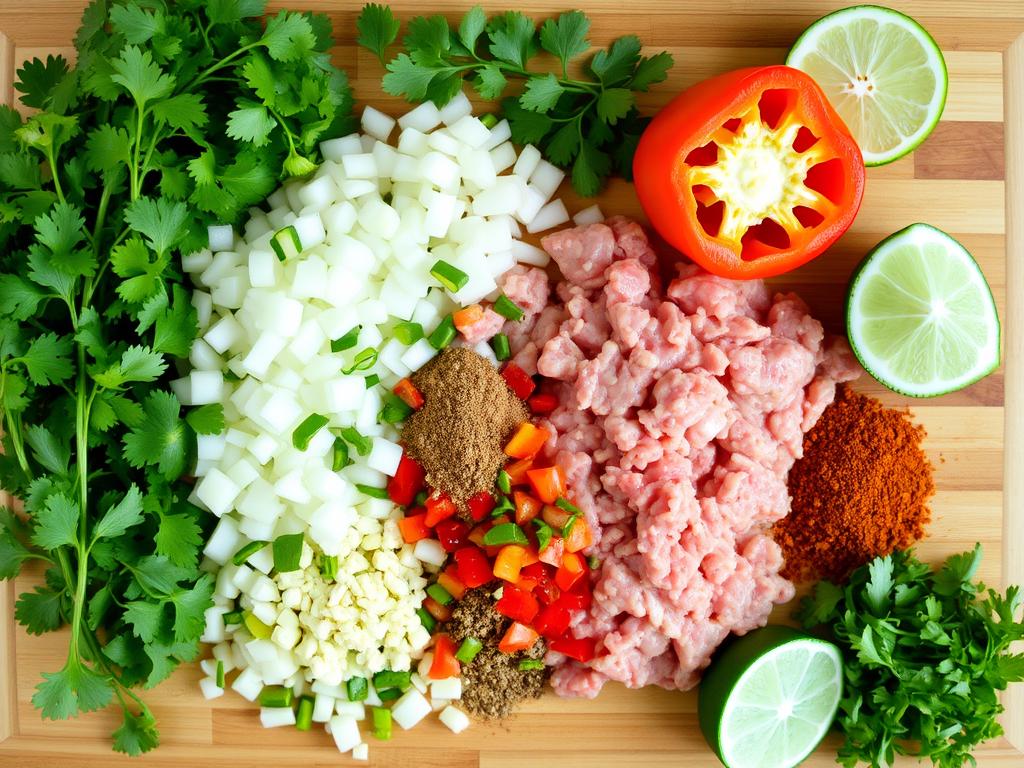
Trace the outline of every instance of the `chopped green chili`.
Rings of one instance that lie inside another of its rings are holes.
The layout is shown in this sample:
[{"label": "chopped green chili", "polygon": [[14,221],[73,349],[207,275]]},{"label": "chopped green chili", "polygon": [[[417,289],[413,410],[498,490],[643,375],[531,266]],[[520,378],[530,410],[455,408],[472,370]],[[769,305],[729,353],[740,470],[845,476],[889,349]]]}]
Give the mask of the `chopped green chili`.
[{"label": "chopped green chili", "polygon": [[223,619],[225,626],[242,624],[245,616],[244,611],[240,610],[235,610],[227,612],[223,615]]},{"label": "chopped green chili", "polygon": [[395,700],[401,697],[402,691],[397,688],[390,688],[377,691],[377,696],[382,702]]},{"label": "chopped green chili", "polygon": [[483,645],[481,641],[474,637],[466,637],[460,645],[455,655],[456,659],[463,663],[471,663],[476,656],[482,649]]},{"label": "chopped green chili", "polygon": [[367,496],[374,498],[385,500],[389,498],[388,493],[386,488],[372,486],[361,484],[354,484],[357,490]]},{"label": "chopped green chili", "polygon": [[276,708],[291,707],[293,696],[293,691],[291,688],[282,686],[266,686],[261,691],[259,695],[259,703],[261,707]]},{"label": "chopped green chili", "polygon": [[500,315],[512,321],[521,321],[525,315],[525,311],[508,298],[505,294],[501,294],[493,305],[493,310]]},{"label": "chopped green chili", "polygon": [[375,348],[368,347],[360,351],[355,357],[351,366],[342,369],[343,375],[348,375],[357,371],[363,371],[372,368],[376,363],[380,352]]},{"label": "chopped green chili", "polygon": [[510,356],[510,344],[507,336],[502,333],[497,333],[491,340],[491,346],[497,360],[502,361],[507,360]]},{"label": "chopped green chili", "polygon": [[272,634],[272,628],[263,622],[257,617],[251,613],[245,613],[243,621],[246,628],[254,639],[269,639]]},{"label": "chopped green chili", "polygon": [[218,687],[223,689],[225,686],[225,666],[223,660],[218,660],[216,670],[215,680]]},{"label": "chopped green chili", "polygon": [[327,555],[321,555],[320,572],[324,579],[331,582],[337,578],[339,567],[339,560],[337,556]]},{"label": "chopped green chili", "polygon": [[547,548],[553,536],[553,530],[548,524],[539,518],[536,518],[532,521],[537,529],[536,534],[538,542],[538,551],[542,551]]},{"label": "chopped green chili", "polygon": [[414,506],[421,507],[425,505],[428,498],[428,493],[424,490],[419,492],[416,496],[414,500]]},{"label": "chopped green chili", "polygon": [[415,410],[392,392],[386,392],[383,398],[384,405],[378,415],[378,423],[394,424],[404,422]]},{"label": "chopped green chili", "polygon": [[351,464],[347,442],[340,438],[336,438],[332,450],[332,470],[336,472]]},{"label": "chopped green chili", "polygon": [[525,659],[519,662],[519,670],[524,671],[541,670],[545,667],[543,661],[539,659]]},{"label": "chopped green chili", "polygon": [[581,510],[576,506],[563,497],[558,497],[555,502],[556,506],[561,509],[572,514],[580,514]]},{"label": "chopped green chili", "polygon": [[312,720],[315,704],[314,698],[305,695],[299,698],[296,717],[296,729],[300,731],[310,731],[312,724]]},{"label": "chopped green chili", "polygon": [[395,688],[402,690],[407,690],[411,683],[411,671],[397,671],[385,670],[374,674],[373,679],[374,686],[376,690]]},{"label": "chopped green chili", "polygon": [[304,535],[300,533],[283,535],[276,538],[273,543],[273,552],[274,568],[280,573],[294,571],[299,569],[303,549]]},{"label": "chopped green chili", "polygon": [[483,540],[484,546],[498,546],[512,544],[522,545],[525,546],[529,544],[529,540],[521,528],[516,523],[502,523],[491,528],[484,535]]},{"label": "chopped green chili", "polygon": [[423,608],[416,609],[417,616],[420,618],[422,624],[427,631],[431,633],[436,628],[437,622],[431,614]]},{"label": "chopped green chili", "polygon": [[372,449],[372,440],[362,435],[353,427],[346,427],[340,430],[340,436],[355,448],[359,456],[365,456],[369,454]]},{"label": "chopped green chili", "polygon": [[479,118],[482,124],[489,129],[493,129],[499,122],[499,118],[493,113],[487,113]]},{"label": "chopped green chili", "polygon": [[589,568],[593,570],[599,569],[601,565],[601,561],[596,555],[590,555],[587,560]]},{"label": "chopped green chili", "polygon": [[426,592],[429,596],[442,605],[449,605],[454,598],[444,587],[437,583],[434,583],[427,587]]},{"label": "chopped green chili", "polygon": [[364,378],[365,388],[368,390],[377,385],[380,381],[380,376],[377,374],[372,374]]},{"label": "chopped green chili", "polygon": [[248,558],[268,545],[268,541],[252,541],[242,547],[233,555],[232,560],[233,565],[240,566],[247,562]]},{"label": "chopped green chili", "polygon": [[372,707],[372,716],[373,732],[376,739],[383,740],[389,740],[392,735],[392,714],[390,710],[382,707]]},{"label": "chopped green chili", "polygon": [[325,415],[314,413],[309,416],[298,425],[293,432],[292,437],[293,446],[298,450],[303,451],[307,449],[312,438],[324,427],[329,423],[329,418]]},{"label": "chopped green chili", "polygon": [[562,530],[562,539],[568,539],[577,521],[580,517],[580,513],[574,513],[568,518]]},{"label": "chopped green chili", "polygon": [[506,494],[511,493],[511,476],[504,470],[500,470],[497,479],[497,486],[501,492]]},{"label": "chopped green chili", "polygon": [[397,324],[393,330],[392,335],[402,344],[408,346],[423,338],[424,333],[422,326],[418,323],[409,321],[405,321]]},{"label": "chopped green chili", "polygon": [[457,334],[452,316],[450,315],[444,318],[433,332],[429,335],[428,340],[432,347],[438,350],[446,348],[455,338]]},{"label": "chopped green chili", "polygon": [[355,347],[358,341],[358,337],[361,331],[361,326],[357,325],[342,336],[337,339],[331,341],[330,346],[331,352],[338,353]]},{"label": "chopped green chili", "polygon": [[451,264],[443,260],[438,260],[432,267],[430,271],[431,276],[438,280],[445,288],[454,293],[462,289],[468,283],[469,279],[468,274]]},{"label": "chopped green chili", "polygon": [[515,508],[511,500],[506,497],[502,497],[489,515],[492,517],[499,517],[504,514],[513,512]]},{"label": "chopped green chili", "polygon": [[353,702],[367,700],[369,693],[368,679],[361,677],[353,677],[348,680],[346,684],[346,688],[348,700]]}]

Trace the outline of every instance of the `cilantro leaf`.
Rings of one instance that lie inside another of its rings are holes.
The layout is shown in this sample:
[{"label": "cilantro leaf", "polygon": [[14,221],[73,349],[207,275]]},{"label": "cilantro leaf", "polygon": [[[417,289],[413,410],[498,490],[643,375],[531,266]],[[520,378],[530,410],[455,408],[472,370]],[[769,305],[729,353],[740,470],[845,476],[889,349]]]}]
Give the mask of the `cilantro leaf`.
[{"label": "cilantro leaf", "polygon": [[491,43],[489,51],[497,59],[520,68],[525,68],[526,62],[537,52],[536,31],[534,22],[520,11],[510,11],[492,19],[489,28]]},{"label": "cilantro leaf", "polygon": [[192,588],[173,597],[175,616],[173,625],[175,640],[180,643],[192,643],[199,639],[204,630],[205,624],[204,612],[211,606],[214,587],[213,577],[209,574],[204,574]]},{"label": "cilantro leaf", "polygon": [[3,514],[0,518],[0,580],[15,578],[20,571],[23,562],[32,557],[32,553],[22,542],[13,529],[13,515],[5,509]]},{"label": "cilantro leaf", "polygon": [[143,404],[145,419],[141,425],[124,437],[124,457],[132,466],[141,467],[154,464],[165,477],[176,478],[183,472],[187,454],[186,439],[188,435],[184,422],[179,418],[180,406],[173,394],[159,390],[152,391]]},{"label": "cilantro leaf", "polygon": [[483,99],[495,99],[500,98],[508,83],[507,79],[498,66],[493,64],[489,64],[481,67],[473,81],[474,87]]},{"label": "cilantro leaf", "polygon": [[64,442],[59,440],[50,430],[41,425],[33,425],[26,430],[25,435],[26,442],[33,450],[33,458],[47,470],[58,475],[66,475],[68,471],[68,464],[70,460],[70,449]]},{"label": "cilantro leaf", "polygon": [[102,518],[97,522],[93,530],[94,539],[118,537],[129,529],[143,522],[142,505],[142,495],[137,486],[133,483],[129,488],[128,493],[115,505],[109,508]]},{"label": "cilantro leaf", "polygon": [[555,132],[546,143],[545,153],[550,161],[556,165],[565,166],[571,163],[574,157],[578,154],[581,140],[579,128],[576,123],[572,122],[564,125]]},{"label": "cilantro leaf", "polygon": [[150,247],[160,255],[165,254],[185,236],[185,226],[187,219],[187,209],[183,203],[168,201],[162,198],[155,199],[147,197],[139,197],[125,210],[125,220],[132,229],[145,237]]},{"label": "cilantro leaf", "polygon": [[102,386],[111,389],[121,387],[124,383],[137,382],[149,382],[158,378],[166,370],[167,365],[161,354],[143,346],[133,346],[125,350],[119,361],[101,372],[93,373],[93,379]]},{"label": "cilantro leaf", "polygon": [[220,434],[225,429],[225,422],[223,412],[223,405],[219,403],[211,403],[196,408],[190,409],[186,417],[187,422],[197,434],[208,435]]},{"label": "cilantro leaf", "polygon": [[873,560],[869,565],[869,580],[866,586],[865,593],[866,603],[877,616],[883,616],[888,608],[893,587],[893,560],[889,557],[884,557]]},{"label": "cilantro leaf", "polygon": [[20,99],[26,106],[40,109],[47,107],[54,90],[68,74],[69,69],[67,60],[62,56],[48,55],[45,61],[37,58],[25,62],[17,72],[17,79],[14,84],[15,90],[22,94]]},{"label": "cilantro leaf", "polygon": [[130,44],[142,44],[148,41],[164,28],[164,20],[162,14],[154,13],[134,4],[128,4],[121,6],[116,5],[110,8],[110,20],[114,30],[121,33]]},{"label": "cilantro leaf", "polygon": [[79,505],[63,493],[55,493],[48,498],[45,505],[45,514],[36,515],[34,528],[31,535],[32,542],[44,550],[53,550],[63,546],[73,546],[77,544],[78,529],[81,512]]},{"label": "cilantro leaf", "polygon": [[66,719],[83,712],[89,712],[104,708],[109,704],[113,696],[113,691],[107,679],[84,665],[77,659],[69,659],[68,663],[60,673],[42,673],[44,681],[37,686],[32,701],[34,706],[41,710],[42,717],[49,719]]},{"label": "cilantro leaf", "polygon": [[26,630],[30,635],[40,635],[57,629],[63,624],[62,613],[62,593],[56,592],[46,587],[36,586],[33,592],[28,592],[21,594],[15,605],[15,618]]},{"label": "cilantro leaf", "polygon": [[309,21],[302,14],[286,11],[282,11],[267,22],[266,29],[259,41],[261,45],[265,46],[270,56],[277,61],[288,62],[301,58],[314,50],[317,41]]},{"label": "cilantro leaf", "polygon": [[160,743],[154,716],[147,711],[137,715],[125,708],[123,724],[113,734],[114,741],[113,750],[132,756],[137,756],[155,749]]},{"label": "cilantro leaf", "polygon": [[577,191],[586,196],[596,195],[599,190],[601,178],[607,175],[611,162],[607,154],[588,143],[583,143],[573,165],[572,176],[572,184]]},{"label": "cilantro leaf", "polygon": [[525,89],[519,100],[524,109],[542,113],[549,112],[557,104],[558,100],[565,91],[555,75],[549,73],[548,75],[534,77],[527,81]]},{"label": "cilantro leaf", "polygon": [[258,147],[264,146],[268,143],[270,134],[277,124],[266,108],[252,102],[243,102],[238,108],[230,113],[227,128],[227,133],[231,138],[241,141],[247,141]]},{"label": "cilantro leaf", "polygon": [[92,275],[97,267],[95,256],[91,253],[78,247],[84,240],[82,232],[85,224],[79,209],[65,202],[55,204],[52,210],[36,219],[35,223],[36,239],[50,250],[49,257],[54,266],[73,276]]},{"label": "cilantro leaf", "polygon": [[471,55],[475,54],[477,42],[485,30],[487,22],[486,14],[481,6],[476,5],[465,14],[459,25],[458,36],[461,43]]},{"label": "cilantro leaf", "polygon": [[28,154],[0,153],[0,182],[14,189],[25,190],[38,189],[41,182],[38,161]]},{"label": "cilantro leaf", "polygon": [[188,356],[198,329],[196,311],[187,292],[176,284],[173,289],[174,299],[170,307],[156,317],[153,345],[155,351],[161,352],[183,358]]},{"label": "cilantro leaf", "polygon": [[633,92],[626,88],[609,88],[602,91],[597,102],[597,113],[600,119],[610,125],[614,125],[621,119],[627,115],[634,106],[635,100]]},{"label": "cilantro leaf", "polygon": [[133,634],[146,643],[153,643],[165,630],[165,621],[164,604],[141,600],[128,602],[125,606],[124,620],[132,626]]},{"label": "cilantro leaf", "polygon": [[168,125],[174,129],[186,132],[194,128],[201,128],[207,125],[209,119],[204,101],[200,95],[192,93],[183,93],[160,101],[153,105],[152,112],[155,119]]},{"label": "cilantro leaf", "polygon": [[590,64],[590,69],[600,80],[604,86],[609,87],[617,86],[628,79],[639,62],[641,46],[640,40],[635,35],[627,35],[616,39],[607,50],[600,50],[596,52]]},{"label": "cilantro leaf", "polygon": [[520,103],[518,98],[508,97],[502,101],[503,111],[509,122],[513,141],[520,144],[538,144],[552,128],[551,120],[543,115],[524,108]]},{"label": "cilantro leaf", "polygon": [[126,129],[107,124],[98,127],[90,132],[87,140],[85,157],[87,168],[92,171],[110,174],[127,167],[131,161],[131,144]]},{"label": "cilantro leaf", "polygon": [[21,359],[32,382],[38,385],[43,385],[65,381],[73,374],[73,368],[68,356],[73,348],[69,337],[58,337],[52,333],[46,333],[35,338]]},{"label": "cilantro leaf", "polygon": [[378,58],[382,65],[386,63],[385,58],[387,48],[394,42],[397,37],[401,22],[395,19],[389,6],[373,3],[369,3],[364,6],[356,21],[356,26],[359,33],[357,43],[374,53]]},{"label": "cilantro leaf", "polygon": [[188,514],[171,514],[161,516],[159,527],[155,539],[156,551],[174,564],[186,568],[193,568],[197,562],[199,550],[203,542],[200,528],[193,517]]},{"label": "cilantro leaf", "polygon": [[587,36],[590,26],[590,21],[583,12],[576,10],[560,14],[557,20],[548,19],[542,26],[540,33],[540,41],[542,48],[560,59],[563,77],[567,77],[568,64],[570,60],[586,52],[590,46]]},{"label": "cilantro leaf", "polygon": [[673,65],[674,61],[672,55],[663,51],[651,57],[642,57],[629,84],[632,89],[638,91],[648,91],[651,85],[663,82],[667,79],[667,72]]},{"label": "cilantro leaf", "polygon": [[383,79],[383,88],[386,93],[396,96],[403,96],[410,101],[419,101],[425,99],[431,82],[435,76],[435,71],[428,66],[416,63],[407,54],[403,53],[387,64],[387,72]]},{"label": "cilantro leaf", "polygon": [[152,54],[147,50],[143,50],[135,45],[128,45],[121,52],[120,56],[111,62],[114,72],[110,77],[111,81],[123,87],[133,98],[141,109],[149,102],[164,98],[172,92],[176,82],[174,77],[163,72],[162,68],[153,61]]},{"label": "cilantro leaf", "polygon": [[965,586],[969,587],[971,581],[979,568],[981,560],[981,544],[976,544],[975,548],[970,552],[955,555],[950,557],[934,577],[933,582],[936,592],[942,595],[951,596],[961,591]]},{"label": "cilantro leaf", "polygon": [[46,294],[41,291],[37,286],[17,275],[11,274],[2,274],[0,278],[0,315],[9,316],[16,320],[25,320],[34,314],[40,302],[44,299]]}]

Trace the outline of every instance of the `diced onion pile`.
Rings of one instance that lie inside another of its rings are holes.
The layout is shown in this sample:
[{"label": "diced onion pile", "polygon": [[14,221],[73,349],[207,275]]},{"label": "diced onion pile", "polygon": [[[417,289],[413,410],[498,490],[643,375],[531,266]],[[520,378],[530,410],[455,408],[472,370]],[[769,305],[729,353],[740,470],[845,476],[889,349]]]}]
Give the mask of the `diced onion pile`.
[{"label": "diced onion pile", "polygon": [[[534,233],[568,221],[563,202],[551,199],[564,175],[529,145],[517,155],[505,120],[490,128],[471,114],[470,101],[461,95],[440,111],[428,101],[400,118],[397,143],[388,144],[397,121],[369,107],[362,116],[363,133],[323,142],[324,163],[310,180],[289,182],[268,198],[269,211],[253,209],[240,240],[228,226],[210,229],[210,249],[182,259],[197,287],[193,297],[201,329],[190,356],[192,371],[172,385],[184,405],[222,404],[227,427],[220,435],[200,435],[192,501],[220,518],[204,552],[209,566],[218,570],[215,607],[208,611],[205,640],[217,645],[201,689],[208,698],[223,694],[225,672],[240,671],[230,686],[248,700],[256,700],[267,685],[315,697],[313,721],[326,723],[340,750],[366,756],[358,724],[377,695],[371,688],[367,702],[348,702],[343,682],[385,670],[409,670],[431,641],[417,614],[427,583],[422,570],[437,571],[437,554],[404,545],[396,524],[402,513],[382,493],[402,454],[396,427],[379,418],[391,388],[431,359],[442,345],[430,336],[454,309],[499,296],[498,279],[518,263],[544,266],[546,253],[519,240],[522,226]],[[392,717],[403,728],[411,727],[434,709],[443,709],[441,720],[456,733],[469,725],[464,713],[449,704],[462,693],[457,680],[428,682],[414,673],[411,687],[393,704]],[[283,572],[274,542],[301,533],[301,549]],[[260,720],[268,727],[295,724],[292,707],[264,707]],[[445,286],[433,273],[439,260],[463,273],[462,286]],[[337,577],[325,578],[321,571],[326,557],[338,558]],[[357,442],[341,438],[346,428],[355,429]],[[250,544],[252,552],[241,561],[238,552]]]}]

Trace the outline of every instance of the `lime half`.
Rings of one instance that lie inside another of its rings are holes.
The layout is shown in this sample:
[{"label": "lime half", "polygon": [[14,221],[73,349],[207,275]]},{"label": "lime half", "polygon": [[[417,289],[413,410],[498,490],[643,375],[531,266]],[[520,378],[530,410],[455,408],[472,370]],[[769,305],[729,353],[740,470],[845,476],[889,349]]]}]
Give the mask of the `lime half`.
[{"label": "lime half", "polygon": [[736,640],[719,655],[705,675],[699,693],[699,723],[706,738],[727,768],[790,768],[802,762],[822,740],[835,718],[843,688],[843,670],[840,652],[836,646],[787,627],[771,626],[757,630]]},{"label": "lime half", "polygon": [[892,390],[915,397],[930,397],[961,389],[991,373],[1000,363],[1000,326],[992,293],[978,264],[958,241],[930,225],[917,223],[892,235],[874,248],[857,269],[851,281],[847,299],[847,328],[852,349],[867,371]]},{"label": "lime half", "polygon": [[912,151],[930,134],[942,114],[946,98],[948,80],[944,59],[935,41],[916,21],[896,11],[878,6],[862,5],[844,9],[823,17],[806,29],[789,52],[786,63],[811,75],[823,89],[859,144],[866,166],[888,164]]}]

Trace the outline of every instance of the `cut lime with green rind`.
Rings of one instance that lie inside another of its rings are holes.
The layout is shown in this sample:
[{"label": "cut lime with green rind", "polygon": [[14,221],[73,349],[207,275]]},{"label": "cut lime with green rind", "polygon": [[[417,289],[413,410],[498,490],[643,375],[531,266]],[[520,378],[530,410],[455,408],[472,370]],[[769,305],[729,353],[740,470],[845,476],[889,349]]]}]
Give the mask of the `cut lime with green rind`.
[{"label": "cut lime with green rind", "polygon": [[770,625],[735,640],[720,653],[704,676],[698,696],[698,719],[703,734],[724,765],[730,768],[791,768],[802,762],[823,739],[835,718],[843,691],[843,668],[840,650],[834,645],[788,627]]},{"label": "cut lime with green rind", "polygon": [[992,292],[977,262],[957,240],[932,226],[919,222],[890,236],[875,247],[856,270],[848,289],[846,313],[848,335],[853,351],[865,369],[888,388],[912,397],[932,397],[959,390],[987,376],[1000,365],[1000,325]]},{"label": "cut lime with green rind", "polygon": [[871,5],[861,5],[840,10],[821,18],[806,29],[789,52],[786,63],[811,75],[822,88],[860,146],[866,166],[875,166],[890,163],[911,152],[932,132],[944,109],[948,86],[947,69],[940,49],[928,32],[912,18],[889,8]]}]

